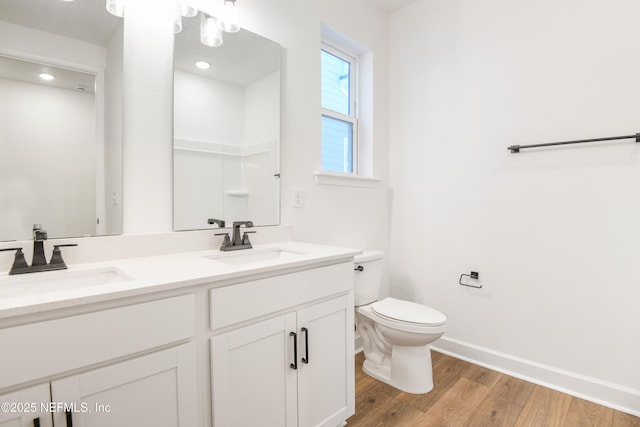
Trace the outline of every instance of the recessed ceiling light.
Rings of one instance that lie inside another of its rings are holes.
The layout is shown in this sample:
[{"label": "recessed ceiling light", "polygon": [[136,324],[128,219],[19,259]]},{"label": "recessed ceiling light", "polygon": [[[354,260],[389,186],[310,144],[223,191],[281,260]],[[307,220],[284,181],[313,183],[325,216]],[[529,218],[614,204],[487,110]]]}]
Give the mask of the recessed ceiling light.
[{"label": "recessed ceiling light", "polygon": [[199,68],[205,70],[210,68],[211,64],[205,61],[198,61],[194,64]]},{"label": "recessed ceiling light", "polygon": [[38,74],[38,75],[41,79],[46,81],[50,81],[55,79],[55,76],[49,73],[43,72],[41,73]]}]

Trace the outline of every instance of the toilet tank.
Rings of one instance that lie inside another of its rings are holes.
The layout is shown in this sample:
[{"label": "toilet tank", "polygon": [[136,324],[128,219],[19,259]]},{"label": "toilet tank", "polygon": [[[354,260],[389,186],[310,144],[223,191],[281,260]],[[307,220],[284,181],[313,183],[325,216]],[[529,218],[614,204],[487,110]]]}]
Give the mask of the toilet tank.
[{"label": "toilet tank", "polygon": [[354,292],[355,302],[355,306],[362,306],[373,302],[379,299],[382,285],[382,265],[384,253],[380,251],[367,251],[360,255],[354,256],[355,278]]}]

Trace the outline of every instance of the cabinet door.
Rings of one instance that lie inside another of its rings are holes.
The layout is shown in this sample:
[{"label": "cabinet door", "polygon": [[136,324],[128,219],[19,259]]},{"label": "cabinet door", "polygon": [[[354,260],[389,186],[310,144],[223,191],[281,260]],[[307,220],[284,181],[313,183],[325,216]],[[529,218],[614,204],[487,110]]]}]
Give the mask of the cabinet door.
[{"label": "cabinet door", "polygon": [[0,427],[31,427],[35,426],[48,427],[52,427],[52,418],[47,406],[50,401],[50,393],[49,382],[43,384],[20,390],[16,392],[0,396],[0,404],[4,405],[0,411]]},{"label": "cabinet door", "polygon": [[[148,426],[161,427],[198,426],[197,415],[195,363],[194,343],[188,343],[180,346],[52,382],[51,393],[53,402],[63,402],[68,407],[72,407],[72,420],[74,427],[131,427]],[[62,410],[53,412],[55,426],[65,426],[67,414]]]},{"label": "cabinet door", "polygon": [[299,339],[299,350],[300,360],[298,374],[298,395],[299,423],[300,427],[317,426],[338,426],[354,413],[354,363],[353,310],[352,295],[342,297],[312,306],[297,312]]},{"label": "cabinet door", "polygon": [[296,425],[296,389],[297,385],[296,372],[290,365],[295,363],[292,331],[296,330],[295,313],[289,313],[284,315],[213,337],[211,343],[212,390],[214,427],[237,427],[255,426],[292,427]]}]

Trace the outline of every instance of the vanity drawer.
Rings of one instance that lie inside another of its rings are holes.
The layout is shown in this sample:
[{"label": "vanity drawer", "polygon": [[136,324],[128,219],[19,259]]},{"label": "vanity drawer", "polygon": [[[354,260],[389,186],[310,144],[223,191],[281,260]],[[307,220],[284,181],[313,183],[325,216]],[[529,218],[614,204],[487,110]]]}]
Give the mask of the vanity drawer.
[{"label": "vanity drawer", "polygon": [[346,262],[325,267],[317,268],[269,278],[246,282],[210,290],[210,326],[212,330],[218,329],[290,308],[302,304],[334,295],[351,291],[354,283],[353,262]]},{"label": "vanity drawer", "polygon": [[156,301],[79,315],[4,329],[0,329],[0,342],[2,346],[0,353],[0,389],[129,355],[189,338],[195,335],[195,295],[186,295]]}]

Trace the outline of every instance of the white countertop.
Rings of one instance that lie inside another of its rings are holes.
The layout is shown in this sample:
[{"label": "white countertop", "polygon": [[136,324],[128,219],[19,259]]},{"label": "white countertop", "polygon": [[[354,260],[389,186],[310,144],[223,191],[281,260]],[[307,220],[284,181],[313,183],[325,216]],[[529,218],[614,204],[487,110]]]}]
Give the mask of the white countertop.
[{"label": "white countertop", "polygon": [[[255,245],[253,249],[224,252],[213,250],[189,252],[70,265],[66,270],[8,276],[7,272],[0,274],[0,319],[146,294],[206,284],[221,286],[242,278],[249,280],[258,275],[274,275],[289,270],[345,260],[361,253],[360,250],[289,241],[270,244]],[[113,283],[84,285],[81,276],[102,272],[126,279]],[[232,263],[217,261],[215,257],[231,258],[256,257],[245,262]],[[48,283],[63,283],[72,277],[77,285],[46,288]],[[281,258],[275,258],[279,251],[284,251]],[[272,259],[260,260],[262,254]]]}]

